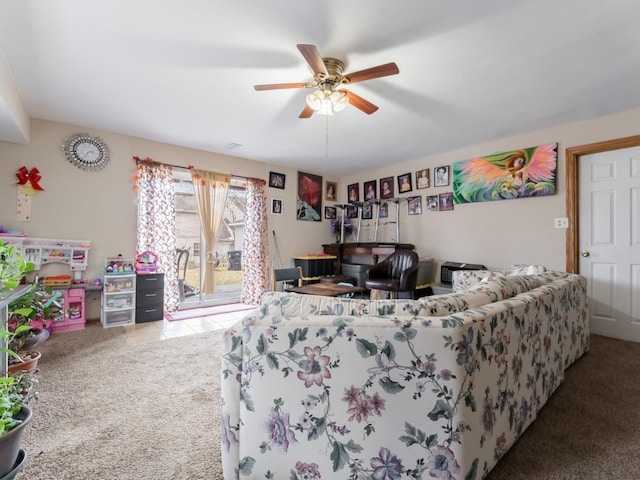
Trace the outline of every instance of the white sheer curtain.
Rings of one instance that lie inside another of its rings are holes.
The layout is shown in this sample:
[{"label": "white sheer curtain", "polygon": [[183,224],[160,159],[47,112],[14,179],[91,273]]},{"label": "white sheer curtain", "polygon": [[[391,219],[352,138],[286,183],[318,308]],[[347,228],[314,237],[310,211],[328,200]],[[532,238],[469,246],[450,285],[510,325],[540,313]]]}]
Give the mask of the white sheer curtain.
[{"label": "white sheer curtain", "polygon": [[192,181],[194,186],[197,209],[206,246],[206,260],[201,288],[202,293],[211,294],[215,293],[215,262],[214,245],[223,219],[231,175],[195,169],[191,169]]}]

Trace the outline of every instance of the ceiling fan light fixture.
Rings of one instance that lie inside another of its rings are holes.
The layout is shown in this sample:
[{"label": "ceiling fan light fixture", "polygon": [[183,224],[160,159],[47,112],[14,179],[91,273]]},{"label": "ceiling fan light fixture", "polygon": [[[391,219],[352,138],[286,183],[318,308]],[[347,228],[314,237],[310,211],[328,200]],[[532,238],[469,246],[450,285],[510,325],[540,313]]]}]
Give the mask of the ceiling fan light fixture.
[{"label": "ceiling fan light fixture", "polygon": [[320,115],[332,115],[344,109],[349,103],[346,93],[338,90],[333,91],[319,89],[306,96],[306,101],[307,105]]},{"label": "ceiling fan light fixture", "polygon": [[325,97],[322,101],[322,103],[321,107],[316,113],[320,115],[333,115],[334,113],[333,105],[329,97]]},{"label": "ceiling fan light fixture", "polygon": [[329,98],[330,98],[333,108],[333,112],[339,112],[343,110],[349,103],[346,93],[341,91],[337,90],[332,92]]},{"label": "ceiling fan light fixture", "polygon": [[307,105],[315,111],[319,111],[322,107],[323,100],[325,99],[324,92],[319,89],[311,93],[306,96],[306,101]]}]

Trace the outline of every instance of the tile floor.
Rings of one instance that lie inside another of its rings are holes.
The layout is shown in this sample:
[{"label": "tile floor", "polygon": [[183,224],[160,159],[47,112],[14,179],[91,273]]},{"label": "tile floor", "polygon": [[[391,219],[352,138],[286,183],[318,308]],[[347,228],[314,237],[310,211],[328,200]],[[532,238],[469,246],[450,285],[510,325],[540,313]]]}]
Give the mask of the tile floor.
[{"label": "tile floor", "polygon": [[[124,327],[126,332],[126,339],[128,344],[134,345],[152,342],[209,331],[225,329],[232,325],[249,314],[252,310],[242,310],[236,312],[224,313],[197,318],[174,321],[167,321],[166,319],[150,322],[137,324]],[[246,305],[241,305],[241,308],[246,308]]]}]

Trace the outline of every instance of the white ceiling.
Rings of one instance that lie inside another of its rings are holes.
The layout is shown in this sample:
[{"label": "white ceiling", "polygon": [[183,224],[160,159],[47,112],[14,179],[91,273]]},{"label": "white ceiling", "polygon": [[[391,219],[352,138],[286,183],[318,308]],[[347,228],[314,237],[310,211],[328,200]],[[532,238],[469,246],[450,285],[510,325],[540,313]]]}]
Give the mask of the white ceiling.
[{"label": "white ceiling", "polygon": [[[327,0],[312,2],[296,0],[1,0],[0,5],[0,47],[11,75],[0,76],[0,92],[8,92],[7,79],[14,81],[29,116],[282,165],[328,175],[344,175],[395,162],[414,159],[520,133],[640,107],[640,2],[636,0]],[[295,46],[300,43],[315,44],[323,56],[343,59],[348,73],[396,61],[400,74],[353,84],[349,89],[380,107],[370,116],[350,106],[333,117],[315,115],[308,119],[299,119],[309,89],[254,91],[254,84],[312,81],[311,69]],[[0,140],[15,141],[17,114],[6,95],[0,98]],[[232,150],[225,147],[233,142],[242,146]]]}]

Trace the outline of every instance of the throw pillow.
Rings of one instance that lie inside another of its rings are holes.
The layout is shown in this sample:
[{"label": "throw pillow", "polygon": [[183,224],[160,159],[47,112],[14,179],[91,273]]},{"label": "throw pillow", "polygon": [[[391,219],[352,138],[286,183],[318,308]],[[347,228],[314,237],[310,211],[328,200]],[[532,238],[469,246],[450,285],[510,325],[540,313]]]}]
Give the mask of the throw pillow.
[{"label": "throw pillow", "polygon": [[546,268],[541,265],[514,264],[512,264],[508,270],[506,275],[538,275],[546,272]]},{"label": "throw pillow", "polygon": [[452,292],[455,293],[466,291],[471,287],[477,283],[491,281],[505,276],[504,272],[500,272],[488,270],[460,270],[452,272]]}]

